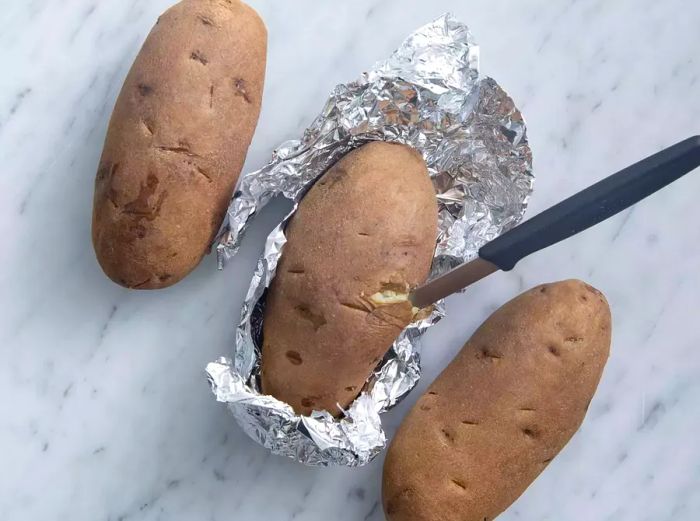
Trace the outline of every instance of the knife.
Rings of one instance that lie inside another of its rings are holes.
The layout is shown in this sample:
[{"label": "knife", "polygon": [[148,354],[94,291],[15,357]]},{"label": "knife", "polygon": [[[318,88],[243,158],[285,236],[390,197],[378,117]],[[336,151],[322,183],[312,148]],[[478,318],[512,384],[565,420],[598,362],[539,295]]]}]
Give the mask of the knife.
[{"label": "knife", "polygon": [[642,200],[700,166],[700,136],[695,136],[684,140],[620,171],[587,188],[515,227],[485,245],[479,250],[477,258],[459,266],[414,290],[408,297],[415,307],[422,308],[463,289],[498,270],[510,272],[520,260],[527,256],[562,241],[607,219]]}]

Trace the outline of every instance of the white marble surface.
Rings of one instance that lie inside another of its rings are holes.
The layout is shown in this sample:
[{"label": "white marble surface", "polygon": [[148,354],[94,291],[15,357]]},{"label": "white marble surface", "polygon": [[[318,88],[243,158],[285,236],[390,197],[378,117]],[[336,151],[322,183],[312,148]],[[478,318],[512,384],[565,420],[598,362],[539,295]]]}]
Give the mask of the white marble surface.
[{"label": "white marble surface", "polygon": [[[220,404],[214,403],[203,375],[203,365],[230,347],[241,301],[265,234],[285,208],[269,208],[248,236],[242,252],[224,273],[217,273],[211,257],[178,287],[155,293],[128,292],[107,281],[94,260],[89,234],[93,179],[111,107],[139,44],[169,0],[0,0],[0,234],[0,518],[4,521],[67,519],[78,521],[203,520],[383,520],[379,500],[382,457],[363,469],[312,469],[271,455],[244,436]],[[256,0],[271,33],[265,106],[246,168],[260,167],[277,143],[296,136],[311,121],[329,90],[388,54],[412,30],[449,9],[469,24],[482,47],[482,70],[498,79],[527,115],[538,180],[529,215],[646,155],[699,131],[700,4],[681,0],[469,1],[364,0],[337,2]],[[450,317],[429,332],[424,343],[425,375],[421,389],[431,381],[488,313],[520,291],[541,282],[580,277],[606,291],[614,312],[614,351],[585,424],[571,444],[501,520],[693,521],[700,518],[700,324],[699,171],[649,200],[585,234],[524,261],[513,273],[497,275],[448,302]],[[390,436],[420,391],[385,417]]]}]

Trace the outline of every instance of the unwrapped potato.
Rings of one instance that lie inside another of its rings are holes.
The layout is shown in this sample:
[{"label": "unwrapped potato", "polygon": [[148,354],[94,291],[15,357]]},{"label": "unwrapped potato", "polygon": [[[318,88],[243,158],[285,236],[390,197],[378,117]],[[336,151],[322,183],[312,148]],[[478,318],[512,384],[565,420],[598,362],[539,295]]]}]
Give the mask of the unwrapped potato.
[{"label": "unwrapped potato", "polygon": [[561,450],[581,425],[608,358],[611,336],[611,319],[608,304],[600,292],[580,281],[564,281],[534,288],[511,301],[497,311],[479,328],[457,356],[419,400],[401,425],[389,449],[384,467],[382,503],[389,521],[491,521],[515,501]]},{"label": "unwrapped potato", "polygon": [[409,290],[425,281],[430,271],[437,239],[437,205],[435,191],[420,153],[404,145],[373,142],[349,153],[320,178],[303,199],[286,230],[287,241],[268,294],[263,326],[262,390],[291,405],[297,413],[308,414],[315,410],[325,410],[336,415],[356,398],[366,380],[400,333],[411,321],[416,311],[407,299]]},{"label": "unwrapped potato", "polygon": [[172,285],[194,269],[208,250],[221,223],[245,159],[259,117],[265,72],[267,37],[265,26],[253,9],[237,0],[184,0],[164,13],[147,38],[126,79],[114,108],[96,178],[92,233],[97,258],[105,273],[114,281],[129,288],[152,289]]}]

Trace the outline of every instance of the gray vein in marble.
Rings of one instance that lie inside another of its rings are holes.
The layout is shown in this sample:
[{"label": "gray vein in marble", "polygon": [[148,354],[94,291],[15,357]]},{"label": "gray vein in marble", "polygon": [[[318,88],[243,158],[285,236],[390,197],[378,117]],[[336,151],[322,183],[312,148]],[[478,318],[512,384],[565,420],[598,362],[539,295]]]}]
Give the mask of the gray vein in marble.
[{"label": "gray vein in marble", "polygon": [[613,235],[611,239],[611,243],[614,243],[618,238],[622,232],[632,216],[635,210],[635,207],[633,207],[623,212],[623,216],[619,225],[617,229]]}]

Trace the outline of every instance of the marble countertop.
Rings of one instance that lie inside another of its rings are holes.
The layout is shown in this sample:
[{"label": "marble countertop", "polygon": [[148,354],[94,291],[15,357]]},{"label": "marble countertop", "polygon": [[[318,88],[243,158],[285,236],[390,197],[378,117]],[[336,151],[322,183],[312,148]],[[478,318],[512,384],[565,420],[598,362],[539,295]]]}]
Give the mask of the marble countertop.
[{"label": "marble countertop", "polygon": [[[31,0],[3,3],[0,17],[0,209],[0,409],[0,519],[6,521],[64,519],[77,521],[208,520],[383,520],[379,499],[382,457],[362,469],[314,469],[272,455],[245,436],[222,406],[213,400],[202,371],[206,363],[230,349],[242,299],[265,236],[286,209],[274,204],[258,219],[240,254],[223,273],[210,257],[184,282],[166,291],[145,293],[122,290],[103,277],[89,243],[93,180],[111,108],[137,49],[168,0]],[[538,182],[528,215],[661,148],[699,131],[700,4],[681,0],[461,1],[362,0],[339,2],[251,0],[270,28],[269,62],[264,107],[246,169],[261,167],[278,143],[298,136],[336,83],[348,81],[393,50],[406,34],[448,10],[470,25],[481,48],[482,70],[507,88],[527,117]],[[694,521],[700,517],[700,327],[697,322],[700,309],[700,171],[635,207],[578,237],[527,259],[512,273],[496,275],[448,301],[449,317],[427,333],[423,346],[425,377],[416,393],[384,417],[389,437],[422,391],[491,311],[524,289],[542,282],[577,277],[606,292],[614,314],[613,353],[583,428],[550,467],[499,520]]]}]

